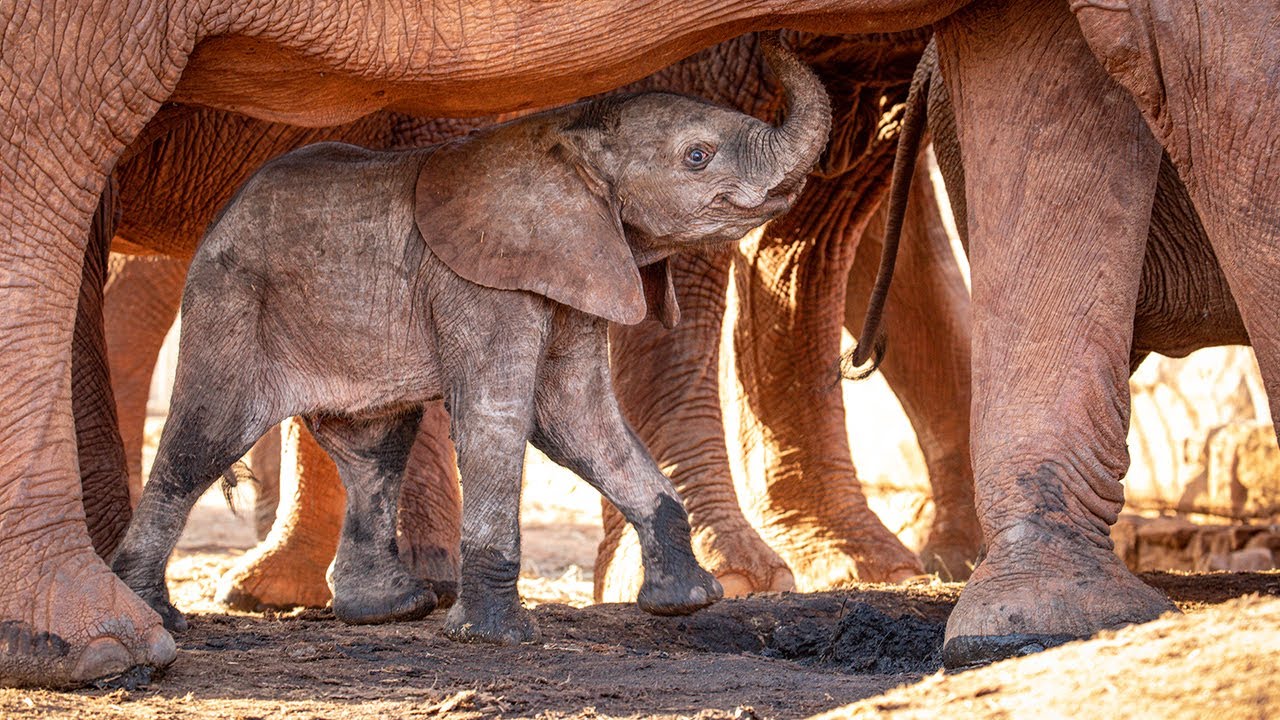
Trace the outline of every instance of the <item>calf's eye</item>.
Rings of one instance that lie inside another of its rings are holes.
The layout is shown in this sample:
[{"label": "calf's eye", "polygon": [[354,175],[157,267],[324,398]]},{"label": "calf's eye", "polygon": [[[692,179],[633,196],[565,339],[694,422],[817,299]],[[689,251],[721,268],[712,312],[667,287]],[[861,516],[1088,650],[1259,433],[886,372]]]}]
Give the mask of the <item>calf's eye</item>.
[{"label": "calf's eye", "polygon": [[691,169],[699,170],[703,168],[709,163],[713,156],[713,152],[705,148],[698,146],[694,146],[687,149],[685,153],[684,162],[687,167]]}]

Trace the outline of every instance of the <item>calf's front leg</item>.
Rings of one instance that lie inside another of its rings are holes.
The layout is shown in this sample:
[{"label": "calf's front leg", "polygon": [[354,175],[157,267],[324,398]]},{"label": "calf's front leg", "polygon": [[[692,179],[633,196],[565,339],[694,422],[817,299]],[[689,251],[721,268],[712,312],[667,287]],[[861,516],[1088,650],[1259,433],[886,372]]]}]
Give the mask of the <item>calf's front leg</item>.
[{"label": "calf's front leg", "polygon": [[[517,588],[521,560],[519,517],[524,455],[533,424],[533,389],[539,360],[544,350],[546,325],[537,322],[520,329],[496,319],[489,322],[496,332],[485,338],[468,338],[442,350],[443,366],[454,369],[444,401],[450,417],[462,490],[461,561],[458,598],[445,617],[444,633],[455,640],[510,645],[535,641],[539,634],[528,611],[521,606]],[[509,307],[509,317],[519,317],[521,308]]]},{"label": "calf's front leg", "polygon": [[723,596],[722,585],[696,562],[691,545],[689,518],[672,484],[662,472],[621,415],[611,384],[605,322],[561,307],[549,351],[538,376],[535,429],[531,441],[552,460],[566,466],[600,491],[635,528],[640,540],[644,578],[636,602],[647,612],[663,615],[686,614],[706,606]]}]

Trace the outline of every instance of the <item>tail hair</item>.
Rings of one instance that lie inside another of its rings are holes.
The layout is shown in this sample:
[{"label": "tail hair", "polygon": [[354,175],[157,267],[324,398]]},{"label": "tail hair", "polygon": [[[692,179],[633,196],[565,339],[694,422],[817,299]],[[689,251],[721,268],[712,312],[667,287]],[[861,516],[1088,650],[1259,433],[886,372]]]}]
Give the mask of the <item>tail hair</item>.
[{"label": "tail hair", "polygon": [[234,500],[234,490],[242,482],[248,482],[254,485],[258,482],[250,467],[243,461],[237,461],[227,468],[221,476],[220,488],[225,501],[234,516],[238,516]]},{"label": "tail hair", "polygon": [[841,354],[838,364],[839,379],[844,380],[859,381],[867,379],[877,371],[882,363],[887,350],[887,333],[881,332],[875,338],[873,346],[868,356],[870,360],[858,362],[860,348],[856,345],[845,352]]}]

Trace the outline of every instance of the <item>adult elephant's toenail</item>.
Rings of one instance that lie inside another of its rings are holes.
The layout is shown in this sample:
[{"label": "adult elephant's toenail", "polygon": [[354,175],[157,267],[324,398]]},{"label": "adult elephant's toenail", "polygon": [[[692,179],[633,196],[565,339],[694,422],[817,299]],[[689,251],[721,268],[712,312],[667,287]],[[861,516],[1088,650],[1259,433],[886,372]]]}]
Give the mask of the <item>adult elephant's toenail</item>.
[{"label": "adult elephant's toenail", "polygon": [[754,592],[756,589],[752,582],[743,574],[730,572],[722,575],[717,578],[723,587],[726,596],[731,597],[743,596]]},{"label": "adult elephant's toenail", "polygon": [[148,654],[147,663],[157,668],[164,667],[173,662],[177,654],[176,643],[172,635],[162,627],[156,627],[147,633],[145,640]]},{"label": "adult elephant's toenail", "polygon": [[123,673],[134,664],[132,656],[122,643],[114,638],[103,637],[91,641],[81,655],[73,674],[73,679],[78,682],[88,682]]}]

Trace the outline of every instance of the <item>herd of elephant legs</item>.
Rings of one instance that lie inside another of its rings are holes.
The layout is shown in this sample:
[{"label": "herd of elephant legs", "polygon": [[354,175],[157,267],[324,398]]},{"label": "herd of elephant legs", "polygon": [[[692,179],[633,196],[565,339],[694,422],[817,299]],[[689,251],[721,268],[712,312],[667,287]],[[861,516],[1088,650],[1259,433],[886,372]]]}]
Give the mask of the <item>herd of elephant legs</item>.
[{"label": "herd of elephant legs", "polygon": [[[871,513],[859,488],[847,445],[839,387],[829,360],[845,323],[855,332],[878,260],[882,215],[870,218],[855,256],[841,261],[847,281],[806,296],[812,306],[783,309],[808,330],[832,336],[806,368],[799,364],[800,352],[772,341],[770,353],[736,358],[735,367],[744,388],[761,380],[750,375],[790,368],[793,387],[815,389],[829,407],[820,410],[794,396],[780,409],[746,401],[741,408],[773,415],[742,418],[744,442],[760,443],[766,426],[776,447],[782,435],[826,434],[803,458],[792,452],[770,466],[764,525],[753,528],[740,508],[730,467],[721,402],[719,346],[729,298],[729,274],[753,260],[750,245],[740,253],[683,258],[672,270],[683,302],[683,322],[670,332],[655,322],[615,329],[612,345],[618,393],[630,420],[680,490],[692,519],[699,558],[733,595],[765,590],[820,589],[851,581],[895,581],[923,572],[920,563]],[[915,183],[902,278],[891,317],[895,348],[882,368],[918,430],[938,505],[924,564],[948,577],[966,578],[979,542],[967,465],[967,295],[927,176]],[[344,495],[336,469],[299,421],[291,421],[256,445],[249,460],[259,484],[254,522],[263,541],[221,580],[219,599],[237,609],[324,605],[331,599],[325,577],[341,527]],[[106,287],[105,324],[117,406],[130,470],[131,496],[136,499],[141,482],[141,458],[147,399],[158,350],[177,312],[185,270],[182,258],[114,255]],[[437,403],[424,416],[401,498],[401,557],[448,602],[457,579],[459,494],[447,416]],[[638,548],[620,515],[605,504],[605,535],[595,567],[597,599],[613,601],[633,600],[640,583]],[[754,284],[777,288],[777,277],[752,278],[763,271],[759,263],[735,277],[744,293]],[[739,317],[741,342],[753,341],[747,334],[777,324],[777,317]],[[828,469],[822,478],[802,466],[805,461]],[[815,250],[799,259],[816,265]]]},{"label": "herd of elephant legs", "polygon": [[[973,504],[987,548],[951,615],[946,634],[951,666],[1155,617],[1173,606],[1127,571],[1111,550],[1108,532],[1123,502],[1129,371],[1162,151],[1184,184],[1253,343],[1273,411],[1280,408],[1280,249],[1274,146],[1280,110],[1271,69],[1278,65],[1275,3],[1045,3],[1031,0],[931,3],[761,3],[721,6],[712,24],[699,12],[646,19],[640,3],[541,7],[548,28],[569,28],[580,53],[565,58],[563,31],[506,36],[518,22],[435,28],[452,51],[449,69],[426,59],[439,44],[403,42],[404,53],[387,53],[387,28],[430,27],[431,3],[405,5],[406,23],[379,23],[371,4],[340,4],[350,21],[318,29],[311,4],[245,2],[245,12],[210,10],[210,3],[112,3],[71,42],[61,42],[55,13],[9,12],[2,78],[10,112],[0,113],[5,191],[0,197],[6,386],[0,553],[14,582],[2,595],[0,677],[7,683],[76,684],[136,666],[171,663],[177,647],[151,612],[94,553],[109,554],[129,505],[103,357],[108,342],[100,324],[108,242],[184,258],[233,188],[269,155],[324,138],[394,146],[396,132],[301,129],[359,117],[394,102],[427,115],[502,112],[597,91],[743,29],[781,24],[821,31],[867,32],[933,23],[942,75],[954,101],[956,136],[964,164],[972,295],[970,464],[940,452],[937,467],[972,467]],[[842,59],[831,46],[810,55],[815,64],[836,60],[828,85],[842,120],[809,191],[815,202],[842,200],[829,214],[792,213],[743,246],[731,269],[735,376],[744,393],[746,444],[766,457],[764,485],[778,519],[759,528],[765,541],[790,520],[812,531],[778,553],[800,578],[809,547],[852,559],[853,566],[899,577],[917,566],[864,511],[847,454],[830,452],[839,421],[833,379],[815,383],[838,341],[822,308],[838,318],[854,247],[881,195],[892,123],[879,116],[899,102],[922,42],[898,41],[906,75],[857,89],[858,57],[894,61],[894,50],[881,48]],[[672,71],[678,88],[763,115],[777,109],[779,98],[753,96],[755,66],[741,46],[724,61]],[[215,136],[198,159],[165,156],[208,113],[234,125],[229,108],[296,123],[294,127],[247,120],[250,144]],[[192,187],[172,180],[174,166],[209,194],[197,209],[163,201]],[[270,82],[234,82],[246,51],[280,49],[257,55]],[[824,531],[827,503],[836,503],[856,550]],[[671,441],[670,470],[699,472]],[[565,13],[612,13],[608,23],[568,22]],[[602,39],[600,30],[632,24],[646,29]],[[304,57],[317,64],[270,66],[270,61]],[[695,87],[702,77],[719,77],[722,87]],[[298,481],[299,511],[310,495]],[[162,201],[147,206],[148,183]]]},{"label": "herd of elephant legs", "polygon": [[[855,580],[895,581],[934,569],[956,579],[966,576],[979,546],[968,454],[968,296],[927,178],[915,182],[902,279],[895,287],[888,322],[894,345],[882,368],[918,433],[937,503],[933,530],[922,562],[888,531],[866,504],[850,454],[836,358],[843,328],[859,324],[878,259],[883,216],[873,216],[885,192],[893,150],[892,134],[880,131],[897,120],[876,110],[884,92],[903,92],[926,36],[912,33],[885,40],[878,60],[866,61],[856,44],[812,36],[809,54],[826,59],[814,68],[839,90],[836,130],[821,177],[814,177],[793,212],[733,252],[677,258],[672,272],[684,310],[681,324],[669,332],[655,322],[613,329],[611,342],[616,391],[630,421],[680,491],[691,516],[699,559],[735,594],[763,590],[824,588]],[[123,165],[121,185],[128,196],[116,247],[153,248],[169,255],[113,256],[104,299],[105,329],[133,498],[138,493],[146,399],[158,350],[178,308],[186,261],[203,224],[261,156],[321,137],[203,111],[175,121],[167,134]],[[284,431],[277,523],[269,535],[224,578],[218,595],[237,608],[319,604],[329,601],[325,575],[342,521],[342,491],[334,466],[295,422]],[[425,418],[401,504],[402,555],[420,574],[441,586],[456,579],[458,490],[444,412],[433,409]],[[725,43],[635,85],[634,89],[677,88],[767,114],[781,101],[764,82],[751,37]],[[597,598],[634,599],[640,576],[624,521],[609,507],[595,573]],[[450,136],[469,124],[390,117],[332,131],[327,135],[382,146],[411,145]],[[728,448],[738,445],[765,456],[755,527],[739,507]],[[192,183],[187,164],[206,171],[211,161],[193,162],[185,154],[219,147],[219,174]],[[722,377],[720,351],[725,323],[731,325],[732,377]],[[724,409],[740,408],[738,443],[726,443]],[[253,464],[270,483],[269,452],[258,448]],[[722,404],[722,398],[736,391],[742,401]],[[860,85],[858,77],[878,78],[884,82]],[[245,159],[226,156],[247,145]],[[686,71],[715,66],[717,74]]]}]

